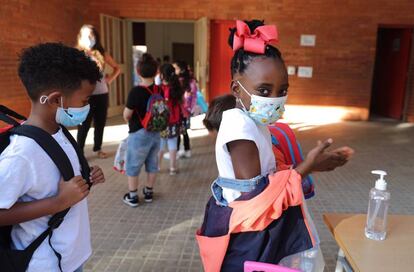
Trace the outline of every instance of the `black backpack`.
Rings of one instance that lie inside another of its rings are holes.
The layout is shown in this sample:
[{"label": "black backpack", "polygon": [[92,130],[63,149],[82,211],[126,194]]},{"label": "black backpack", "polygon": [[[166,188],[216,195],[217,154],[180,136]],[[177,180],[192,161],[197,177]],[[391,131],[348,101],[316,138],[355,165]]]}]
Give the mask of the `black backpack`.
[{"label": "black backpack", "polygon": [[[69,181],[74,175],[73,169],[69,159],[64,151],[51,135],[45,131],[37,127],[28,125],[21,125],[16,119],[20,121],[26,120],[26,118],[4,106],[0,105],[0,120],[8,125],[0,129],[0,155],[10,143],[10,136],[14,134],[29,137],[42,147],[56,165],[65,181]],[[59,268],[62,272],[61,261],[61,256],[53,247],[51,243],[51,239],[54,229],[58,228],[63,221],[70,208],[69,208],[52,216],[48,223],[48,228],[38,237],[24,250],[15,250],[11,248],[11,234],[12,226],[0,226],[0,265],[1,271],[8,272],[25,272],[35,251],[48,236],[49,238],[49,244],[58,259]],[[83,177],[88,183],[90,188],[91,184],[89,178],[90,172],[90,168],[83,154],[79,148],[75,140],[65,127],[61,126],[63,132],[74,148],[78,156],[81,167],[81,172]]]}]

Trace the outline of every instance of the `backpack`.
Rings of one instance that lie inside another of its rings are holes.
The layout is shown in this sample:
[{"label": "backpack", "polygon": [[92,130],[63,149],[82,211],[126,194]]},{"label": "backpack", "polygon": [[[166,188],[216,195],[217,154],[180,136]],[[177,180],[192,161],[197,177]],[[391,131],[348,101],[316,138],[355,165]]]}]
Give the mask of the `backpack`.
[{"label": "backpack", "polygon": [[[297,140],[292,129],[286,124],[282,123],[275,123],[275,124],[268,126],[271,134],[273,148],[280,150],[282,154],[283,152],[285,164],[293,165],[294,168],[304,160],[302,151],[300,145]],[[314,185],[313,176],[309,175],[302,179],[302,187],[305,199],[309,199],[315,195],[314,189]]]},{"label": "backpack", "polygon": [[152,91],[147,87],[144,88],[150,93],[150,97],[147,103],[146,113],[143,119],[140,119],[142,125],[147,131],[152,132],[160,132],[166,129],[168,125],[169,121],[169,117],[170,115],[167,104],[165,100],[159,91],[159,86],[155,85],[154,86]]},{"label": "backpack", "polygon": [[[14,134],[28,137],[34,140],[49,156],[56,165],[65,181],[67,181],[74,177],[73,169],[69,159],[64,151],[51,135],[42,129],[34,126],[22,124],[14,119],[22,121],[27,119],[4,106],[0,105],[0,120],[8,125],[0,129],[0,155],[10,143],[10,136]],[[63,221],[70,208],[53,215],[48,222],[48,228],[38,237],[24,250],[16,250],[11,248],[11,234],[12,226],[0,226],[0,259],[1,271],[14,272],[25,272],[35,251],[47,237],[50,246],[57,257],[60,270],[62,272],[61,261],[61,256],[53,247],[51,243],[51,239],[54,229],[58,228]],[[61,126],[63,132],[74,148],[78,156],[81,167],[81,172],[83,177],[91,187],[89,179],[90,173],[90,168],[84,156],[73,137],[65,127]]]}]

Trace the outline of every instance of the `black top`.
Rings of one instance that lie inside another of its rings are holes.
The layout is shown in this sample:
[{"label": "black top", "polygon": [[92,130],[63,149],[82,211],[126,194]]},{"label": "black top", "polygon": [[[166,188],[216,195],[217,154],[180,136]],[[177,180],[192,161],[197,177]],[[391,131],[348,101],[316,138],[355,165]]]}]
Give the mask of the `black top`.
[{"label": "black top", "polygon": [[[137,86],[132,88],[128,96],[126,107],[134,111],[130,120],[129,121],[129,133],[135,132],[143,128],[140,120],[144,118],[146,113],[147,105],[149,99],[151,95],[145,87],[141,86]],[[154,85],[148,86],[149,90],[153,90]]]}]

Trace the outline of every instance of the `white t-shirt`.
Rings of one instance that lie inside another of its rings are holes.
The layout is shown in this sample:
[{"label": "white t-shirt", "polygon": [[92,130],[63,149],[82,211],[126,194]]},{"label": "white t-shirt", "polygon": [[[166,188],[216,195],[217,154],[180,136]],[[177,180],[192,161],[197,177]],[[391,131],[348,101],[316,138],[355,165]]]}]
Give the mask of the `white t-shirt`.
[{"label": "white t-shirt", "polygon": [[[267,126],[260,125],[255,122],[245,113],[241,109],[235,108],[223,112],[222,119],[216,142],[216,161],[220,177],[235,179],[235,176],[230,154],[227,148],[227,143],[238,140],[249,140],[254,142],[258,148],[261,168],[261,175],[266,175],[275,171],[276,169],[276,164],[274,155],[272,149],[271,136]],[[223,188],[223,196],[229,204],[242,194],[238,191],[227,188]]]},{"label": "white t-shirt", "polygon": [[[61,174],[51,159],[35,141],[23,136],[12,135],[10,144],[0,156],[0,209],[8,209],[18,201],[24,202],[42,199],[54,196],[58,193],[58,183],[61,178]],[[79,268],[90,256],[92,252],[91,247],[89,218],[88,213],[87,200],[85,199],[70,209],[63,222],[53,233],[51,242],[54,247],[62,256],[62,265],[63,271],[73,271]],[[12,233],[13,246],[17,249],[24,249],[46,229],[51,215],[13,226]],[[57,258],[48,243],[48,237],[35,252],[29,265],[28,272],[50,272],[59,271]],[[53,137],[64,150],[71,162],[75,175],[80,175],[80,163],[73,147],[60,129]]]}]

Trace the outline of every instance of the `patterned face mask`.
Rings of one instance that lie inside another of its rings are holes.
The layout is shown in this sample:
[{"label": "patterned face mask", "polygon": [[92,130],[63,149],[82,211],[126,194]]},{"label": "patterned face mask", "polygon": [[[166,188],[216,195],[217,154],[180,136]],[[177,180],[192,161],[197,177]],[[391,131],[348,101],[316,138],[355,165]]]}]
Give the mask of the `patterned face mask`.
[{"label": "patterned face mask", "polygon": [[238,99],[242,106],[244,111],[256,122],[263,125],[267,125],[275,123],[283,114],[285,110],[284,106],[286,102],[288,96],[271,98],[258,96],[256,95],[251,95],[238,80],[237,82],[239,85],[251,98],[251,105],[248,111],[240,98]]}]

